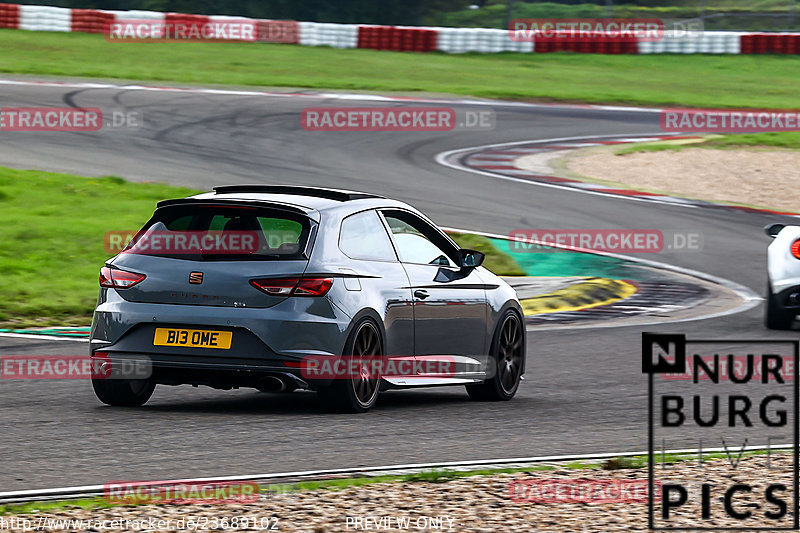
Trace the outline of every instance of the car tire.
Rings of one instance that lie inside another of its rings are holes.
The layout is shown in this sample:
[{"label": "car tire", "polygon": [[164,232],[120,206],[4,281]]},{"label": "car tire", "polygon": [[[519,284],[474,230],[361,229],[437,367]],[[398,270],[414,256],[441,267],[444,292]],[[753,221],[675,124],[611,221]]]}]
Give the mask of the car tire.
[{"label": "car tire", "polygon": [[[370,375],[366,364],[362,375],[357,378],[350,377],[334,379],[331,385],[318,389],[317,394],[327,409],[335,412],[360,413],[368,411],[376,403],[381,381],[380,375]],[[355,357],[379,357],[383,355],[383,340],[379,328],[372,319],[364,318],[354,328],[345,345],[344,355]]]},{"label": "car tire", "polygon": [[139,407],[146,403],[152,395],[155,388],[155,383],[150,379],[128,380],[130,379],[114,379],[92,378],[92,385],[96,395],[99,400],[107,405],[121,407]]},{"label": "car tire", "polygon": [[466,390],[472,400],[481,401],[507,401],[514,397],[518,389],[521,378],[521,372],[525,349],[524,340],[523,322],[516,312],[509,309],[503,315],[498,324],[493,340],[490,354],[495,366],[493,376],[489,379],[479,384],[467,385]]},{"label": "car tire", "polygon": [[776,296],[774,295],[770,284],[768,284],[764,318],[766,327],[775,330],[789,330],[795,317],[794,313],[788,312],[781,307]]}]

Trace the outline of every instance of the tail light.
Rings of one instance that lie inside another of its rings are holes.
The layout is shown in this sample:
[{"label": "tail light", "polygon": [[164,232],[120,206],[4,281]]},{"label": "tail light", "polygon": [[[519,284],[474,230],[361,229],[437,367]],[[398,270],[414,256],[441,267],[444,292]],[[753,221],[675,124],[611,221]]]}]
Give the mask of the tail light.
[{"label": "tail light", "polygon": [[795,258],[800,259],[800,239],[799,239],[795,241],[794,241],[791,246],[791,253]]},{"label": "tail light", "polygon": [[333,278],[266,278],[251,280],[249,283],[266,294],[277,296],[324,296],[330,289],[333,282]]},{"label": "tail light", "polygon": [[99,280],[101,287],[114,288],[120,289],[132,287],[146,278],[146,276],[142,274],[134,273],[107,267],[102,267],[100,271]]}]

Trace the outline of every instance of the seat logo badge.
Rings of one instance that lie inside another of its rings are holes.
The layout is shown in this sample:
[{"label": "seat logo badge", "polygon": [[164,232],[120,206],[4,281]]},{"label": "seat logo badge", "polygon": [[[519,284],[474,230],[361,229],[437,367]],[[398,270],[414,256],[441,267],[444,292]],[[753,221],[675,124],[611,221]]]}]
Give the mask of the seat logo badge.
[{"label": "seat logo badge", "polygon": [[203,272],[191,272],[189,275],[189,283],[192,284],[201,284],[203,280]]}]

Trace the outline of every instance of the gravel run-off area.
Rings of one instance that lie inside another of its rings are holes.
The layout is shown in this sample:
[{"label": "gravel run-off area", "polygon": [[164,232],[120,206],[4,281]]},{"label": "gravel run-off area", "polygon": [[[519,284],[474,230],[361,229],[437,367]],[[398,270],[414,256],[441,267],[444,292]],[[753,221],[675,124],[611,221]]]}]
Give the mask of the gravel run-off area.
[{"label": "gravel run-off area", "polygon": [[[177,520],[191,517],[209,530],[216,521],[227,520],[227,530],[248,531],[269,530],[293,532],[392,531],[514,532],[608,532],[647,531],[646,468],[580,469],[556,467],[555,470],[474,476],[440,482],[422,481],[367,484],[338,490],[321,489],[298,492],[265,493],[255,503],[219,505],[146,505],[91,509],[74,508],[15,516],[31,520],[34,529],[43,515],[49,520],[74,519],[143,521],[141,529],[128,524],[127,531],[187,531],[174,524],[157,529],[146,524],[149,518]],[[769,460],[763,455],[743,458],[734,469],[728,459],[707,460],[700,466],[696,460],[656,468],[656,479],[664,483],[681,483],[688,487],[690,495],[687,503],[674,512],[668,524],[681,527],[758,525],[771,527],[788,524],[791,519],[792,456],[773,454]],[[754,488],[751,494],[738,493],[732,501],[738,511],[753,510],[753,517],[748,523],[726,517],[722,501],[725,489],[736,483],[748,483]],[[764,518],[764,512],[778,510],[777,506],[764,500],[764,492],[770,483],[787,483],[788,491],[775,493],[788,503],[788,513],[779,521]],[[710,519],[700,520],[700,486],[704,482],[712,485]],[[84,531],[88,529],[56,527],[55,522],[46,522],[39,531]],[[0,521],[8,525],[12,515],[2,515]],[[240,525],[231,527],[235,516]],[[657,503],[656,512],[660,517],[660,507]],[[250,523],[243,528],[245,518]]]},{"label": "gravel run-off area", "polygon": [[[785,192],[795,190],[800,184],[800,151],[772,149],[721,149],[687,148],[677,151],[637,152],[616,156],[614,146],[570,151],[561,162],[570,176],[623,184],[632,189],[663,193],[675,196],[719,202],[725,202],[797,212],[800,208],[795,196]],[[527,168],[525,157],[516,161],[519,168]]]}]

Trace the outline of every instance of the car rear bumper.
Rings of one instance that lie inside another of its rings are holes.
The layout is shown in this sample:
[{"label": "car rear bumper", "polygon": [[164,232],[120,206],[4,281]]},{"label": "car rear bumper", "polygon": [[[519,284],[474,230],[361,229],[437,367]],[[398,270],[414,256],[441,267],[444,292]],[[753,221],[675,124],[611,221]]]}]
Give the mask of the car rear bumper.
[{"label": "car rear bumper", "polygon": [[800,284],[796,285],[787,287],[779,292],[775,292],[775,298],[779,306],[789,312],[793,312],[800,315]]},{"label": "car rear bumper", "polygon": [[786,291],[793,290],[800,290],[800,277],[786,277],[781,279],[773,278],[770,279],[770,283],[772,287],[773,292],[776,294],[782,293]]},{"label": "car rear bumper", "polygon": [[[138,303],[124,300],[112,290],[108,290],[95,310],[90,337],[90,353],[103,352],[113,359],[143,360],[152,365],[154,379],[160,383],[221,384],[250,387],[263,376],[286,374],[303,381],[298,364],[307,356],[339,357],[342,353],[351,322],[350,318],[326,298],[290,298],[270,308],[244,308]],[[153,345],[156,328],[177,328],[232,332],[230,349]]]},{"label": "car rear bumper", "polygon": [[104,352],[103,356],[94,358],[109,363],[113,369],[127,364],[129,368],[137,368],[136,378],[148,377],[158,384],[173,385],[201,385],[224,389],[244,387],[276,391],[288,389],[312,389],[329,384],[329,380],[306,380],[298,369],[281,365],[238,364],[233,362],[221,362],[178,360],[169,360],[149,355],[121,352]]},{"label": "car rear bumper", "polygon": [[[290,298],[270,308],[243,308],[130,302],[123,299],[113,290],[108,290],[95,310],[90,336],[90,350],[95,350],[178,355],[187,354],[220,359],[237,358],[264,360],[276,358],[294,360],[310,355],[338,355],[342,353],[351,318],[325,298]],[[153,346],[153,335],[155,327],[190,328],[219,331],[234,331],[233,344],[229,350]]]}]

